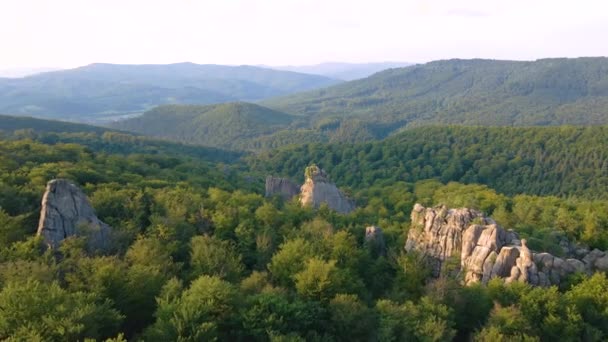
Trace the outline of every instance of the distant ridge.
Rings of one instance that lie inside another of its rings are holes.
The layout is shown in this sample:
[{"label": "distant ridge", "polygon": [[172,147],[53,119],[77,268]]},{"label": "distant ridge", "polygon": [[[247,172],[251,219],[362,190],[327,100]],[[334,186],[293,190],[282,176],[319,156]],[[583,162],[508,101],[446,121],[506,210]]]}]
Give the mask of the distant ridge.
[{"label": "distant ridge", "polygon": [[364,78],[372,75],[373,74],[387,69],[405,67],[414,64],[405,62],[387,62],[365,63],[354,63],[332,62],[328,62],[314,65],[292,66],[281,66],[269,67],[274,69],[290,71],[303,73],[320,75],[328,77],[347,81]]},{"label": "distant ridge", "polygon": [[35,132],[61,132],[65,133],[84,132],[102,133],[106,131],[111,131],[112,129],[90,125],[54,120],[39,119],[30,117],[21,117],[5,115],[0,115],[0,132],[12,132],[18,130],[31,130]]},{"label": "distant ridge", "polygon": [[161,104],[208,104],[235,101],[255,101],[263,99],[331,85],[340,82],[326,77],[247,66],[202,65],[191,63],[180,63],[164,65],[124,65],[97,63],[78,68],[44,73],[16,79],[0,79],[0,112],[39,117],[60,119],[83,122],[97,122],[114,120],[129,115],[140,113]]},{"label": "distant ridge", "polygon": [[313,122],[329,117],[348,118],[365,122],[389,126],[390,130],[380,132],[380,137],[405,126],[439,123],[470,125],[538,126],[570,124],[583,125],[608,124],[608,58],[601,57],[571,59],[561,58],[524,62],[474,59],[470,60],[457,59],[437,61],[403,68],[386,70],[364,79],[348,82],[327,88],[264,101],[263,105],[292,114],[308,116]]}]

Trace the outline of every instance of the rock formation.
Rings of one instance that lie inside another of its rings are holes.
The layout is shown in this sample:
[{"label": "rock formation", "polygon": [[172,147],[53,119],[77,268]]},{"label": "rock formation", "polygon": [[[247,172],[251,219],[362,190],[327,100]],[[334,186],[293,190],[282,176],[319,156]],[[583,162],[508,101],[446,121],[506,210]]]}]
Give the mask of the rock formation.
[{"label": "rock formation", "polygon": [[[413,209],[411,216],[412,227],[409,232],[405,248],[407,251],[416,250],[422,253],[426,256],[432,271],[432,275],[438,276],[443,262],[450,257],[461,251],[463,244],[463,235],[464,229],[470,225],[475,219],[483,223],[487,223],[481,212],[475,210],[463,208],[461,209],[449,209],[444,206],[433,208],[425,208],[417,203]],[[465,248],[469,249],[472,247],[468,246]]]},{"label": "rock formation", "polygon": [[337,188],[335,184],[331,183],[325,171],[319,168],[315,164],[306,168],[305,177],[306,175],[305,183],[301,186],[300,197],[300,201],[302,205],[312,206],[318,208],[322,203],[326,203],[328,207],[340,213],[349,213],[355,209],[354,203],[349,199]]},{"label": "rock formation", "polygon": [[110,238],[111,228],[106,224],[98,219],[86,196],[78,187],[66,180],[62,179],[49,181],[42,199],[42,205],[40,219],[37,232],[37,235],[42,236],[46,244],[55,249],[65,238],[72,236],[88,236],[89,246],[96,248],[103,248],[107,246]]},{"label": "rock formation", "polygon": [[300,186],[292,182],[288,179],[279,177],[267,176],[265,186],[265,196],[268,197],[272,196],[276,194],[280,195],[284,200],[288,200],[299,194]]},{"label": "rock formation", "polygon": [[[443,206],[428,209],[416,203],[411,215],[412,224],[405,247],[406,251],[416,251],[423,254],[428,262],[434,276],[440,275],[442,265],[449,257],[460,257],[460,270],[463,274],[465,285],[478,282],[487,283],[490,279],[499,278],[507,282],[519,281],[541,286],[558,285],[567,275],[578,272],[608,271],[608,256],[605,252],[594,250],[588,253],[580,260],[573,258],[562,259],[547,253],[533,253],[527,246],[525,240],[520,240],[515,232],[503,229],[490,218],[484,217],[481,212],[465,208],[449,209]],[[584,249],[578,248],[577,253]]]}]

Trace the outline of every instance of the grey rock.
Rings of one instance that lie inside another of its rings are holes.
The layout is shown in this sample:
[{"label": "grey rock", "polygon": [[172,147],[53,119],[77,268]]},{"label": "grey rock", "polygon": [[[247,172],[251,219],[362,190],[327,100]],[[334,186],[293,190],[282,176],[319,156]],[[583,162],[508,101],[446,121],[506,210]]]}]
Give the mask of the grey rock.
[{"label": "grey rock", "polygon": [[[507,283],[517,281],[539,286],[557,285],[572,273],[579,272],[608,271],[608,254],[596,249],[582,256],[582,261],[576,258],[561,258],[548,253],[533,253],[528,247],[525,239],[520,239],[516,232],[505,230],[489,218],[483,216],[480,212],[466,208],[450,209],[444,206],[428,208],[416,203],[411,214],[411,226],[405,246],[406,251],[416,251],[423,254],[428,262],[434,276],[439,276],[442,270],[441,265],[448,257],[460,256],[460,271],[464,275],[463,280],[466,285],[478,282],[487,283],[490,279],[497,278],[503,279]],[[561,240],[559,245],[571,252],[568,256],[585,250],[580,246]]]},{"label": "grey rock", "polygon": [[325,171],[319,168],[315,164],[306,168],[306,176],[305,182],[300,189],[300,201],[303,206],[311,206],[317,209],[322,203],[326,203],[328,207],[340,213],[348,213],[354,210],[355,208],[354,202],[345,195],[330,181],[328,176]]},{"label": "grey rock", "polygon": [[[575,259],[569,258],[571,259],[566,259],[566,261],[574,271],[575,272],[577,272],[581,273],[585,272],[585,264],[581,261],[577,259]],[[596,264],[597,266],[597,261]]]},{"label": "grey rock", "polygon": [[49,181],[42,199],[42,205],[37,235],[41,236],[46,244],[52,248],[56,248],[65,239],[71,236],[86,236],[89,244],[93,248],[105,248],[110,244],[111,227],[98,219],[86,196],[80,188],[66,180],[62,179]]},{"label": "grey rock", "polygon": [[603,258],[606,254],[606,253],[597,249],[594,249],[585,256],[582,260],[589,268],[593,267],[595,264],[597,259]]},{"label": "grey rock", "polygon": [[487,258],[485,260],[483,266],[483,275],[481,281],[483,284],[487,284],[487,283],[492,277],[492,275],[493,269],[498,257],[497,253],[495,251],[491,251]]},{"label": "grey rock", "polygon": [[[429,264],[433,275],[438,276],[442,265],[445,260],[460,253],[463,247],[463,233],[473,220],[479,218],[479,223],[484,223],[483,215],[478,211],[465,208],[457,209],[449,209],[444,206],[439,206],[432,208],[426,208],[416,203],[411,215],[412,225],[408,233],[408,237],[405,248],[407,252],[415,251],[424,255]],[[471,246],[465,247],[470,250]],[[469,234],[475,235],[475,232]]]},{"label": "grey rock", "polygon": [[519,248],[516,246],[504,246],[500,251],[494,264],[492,271],[491,278],[497,278],[495,277],[504,278],[509,277],[511,273],[511,269],[516,265],[516,261],[519,256]]},{"label": "grey rock", "polygon": [[595,269],[599,271],[608,272],[608,255],[606,255],[602,257],[596,259],[593,265]]},{"label": "grey rock", "polygon": [[298,195],[300,190],[300,186],[292,182],[288,179],[279,177],[267,176],[265,184],[265,196],[268,197],[278,194],[285,200],[288,200]]}]

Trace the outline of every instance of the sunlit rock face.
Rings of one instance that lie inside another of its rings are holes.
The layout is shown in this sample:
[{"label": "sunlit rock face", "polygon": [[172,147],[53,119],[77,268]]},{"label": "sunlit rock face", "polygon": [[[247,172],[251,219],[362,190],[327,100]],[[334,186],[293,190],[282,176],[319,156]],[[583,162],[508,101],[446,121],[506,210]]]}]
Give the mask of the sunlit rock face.
[{"label": "sunlit rock face", "polygon": [[80,188],[66,180],[62,179],[49,181],[42,199],[40,217],[37,234],[42,237],[45,243],[52,248],[56,248],[65,239],[72,236],[86,236],[90,246],[94,248],[106,248],[110,241],[111,227],[98,219],[86,196]]},{"label": "sunlit rock face", "polygon": [[319,168],[315,164],[307,168],[305,172],[305,181],[300,190],[300,201],[302,205],[318,208],[322,203],[326,203],[328,207],[340,213],[348,213],[354,210],[355,208],[354,202],[351,200],[337,188],[335,184],[330,181],[325,171]]},{"label": "sunlit rock face", "polygon": [[411,214],[411,226],[405,246],[406,251],[422,253],[431,269],[433,275],[437,277],[441,275],[443,263],[450,258],[460,258],[460,271],[463,277],[463,282],[467,285],[480,282],[486,284],[490,279],[499,278],[507,283],[517,281],[543,286],[557,285],[569,275],[576,272],[591,273],[595,271],[606,271],[608,267],[608,254],[597,249],[587,253],[582,259],[570,258],[563,259],[547,253],[536,253],[531,251],[526,244],[526,240],[520,240],[518,235],[513,231],[504,229],[495,222],[478,211],[466,208],[450,209],[444,206],[429,208],[416,204]]}]

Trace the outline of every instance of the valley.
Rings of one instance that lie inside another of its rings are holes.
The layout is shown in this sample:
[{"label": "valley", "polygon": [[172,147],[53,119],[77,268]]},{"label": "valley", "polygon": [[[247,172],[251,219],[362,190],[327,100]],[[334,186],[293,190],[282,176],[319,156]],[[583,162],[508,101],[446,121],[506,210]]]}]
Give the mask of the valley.
[{"label": "valley", "polygon": [[[63,79],[79,97],[103,82],[124,100],[107,97],[107,105],[141,109],[144,114],[104,125],[89,125],[104,116],[91,106],[84,117],[61,104],[42,115],[0,115],[0,339],[41,340],[167,341],[178,340],[274,341],[418,341],[605,340],[608,336],[608,277],[608,106],[608,61],[604,57],[517,62],[482,60],[447,60],[386,70],[362,79],[331,85],[336,81],[322,78],[326,88],[295,92],[320,85],[295,74],[293,88],[269,80],[266,71],[244,68],[281,91],[240,94],[241,85],[208,101],[191,88],[192,103],[185,97],[147,107],[145,95],[158,100],[158,94],[131,87],[130,78],[159,82],[180,93],[195,78],[198,65],[140,68],[100,65],[66,73],[90,73],[96,80],[88,89],[79,77]],[[100,109],[106,105],[83,96],[80,100]],[[45,81],[50,90],[56,89],[56,75]],[[16,93],[2,93],[6,97],[18,103]],[[185,82],[182,67],[194,75]]]}]

